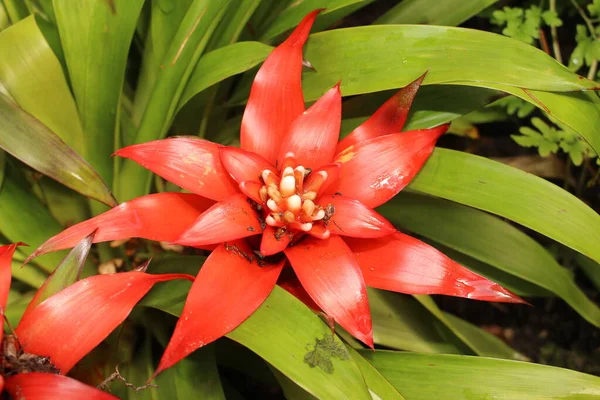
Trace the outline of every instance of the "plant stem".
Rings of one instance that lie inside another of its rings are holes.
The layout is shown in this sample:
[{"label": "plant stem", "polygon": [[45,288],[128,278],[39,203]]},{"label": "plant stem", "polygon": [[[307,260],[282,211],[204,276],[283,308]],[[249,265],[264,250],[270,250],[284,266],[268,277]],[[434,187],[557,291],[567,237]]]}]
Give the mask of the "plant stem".
[{"label": "plant stem", "polygon": [[587,175],[587,171],[589,164],[589,158],[585,157],[582,167],[582,168],[577,185],[576,192],[576,196],[580,198],[582,198],[583,192],[584,192]]},{"label": "plant stem", "polygon": [[[558,39],[557,31],[557,27],[555,26],[551,26],[551,32],[553,48],[554,54],[556,59],[559,63],[563,64],[562,56]],[[556,0],[550,0],[550,10],[556,13]]]}]

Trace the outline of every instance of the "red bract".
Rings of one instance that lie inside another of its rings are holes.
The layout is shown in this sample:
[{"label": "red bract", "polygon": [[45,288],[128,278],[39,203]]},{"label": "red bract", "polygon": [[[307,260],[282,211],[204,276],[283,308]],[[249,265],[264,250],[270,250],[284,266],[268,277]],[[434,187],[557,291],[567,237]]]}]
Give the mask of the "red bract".
[{"label": "red bract", "polygon": [[[28,308],[16,329],[16,335],[3,338],[0,359],[0,391],[4,388],[14,399],[100,399],[117,399],[113,396],[60,374],[65,374],[80,360],[109,335],[129,314],[137,302],[158,282],[176,279],[194,280],[192,276],[181,274],[170,274],[154,275],[134,271],[116,274],[100,275],[81,280],[51,296],[32,309]],[[11,259],[18,244],[0,246],[0,312],[4,312],[11,280]]]},{"label": "red bract", "polygon": [[[373,347],[371,319],[365,285],[407,293],[443,294],[491,301],[522,302],[519,297],[454,262],[430,246],[396,231],[390,223],[373,209],[389,200],[410,182],[433,151],[436,141],[447,129],[448,125],[401,133],[411,104],[425,75],[420,77],[386,102],[373,116],[338,144],[341,115],[341,85],[337,84],[305,111],[301,87],[302,49],[318,10],[307,15],[290,37],[271,53],[256,76],[242,121],[240,149],[189,138],[172,138],[127,147],[116,153],[138,162],[163,177],[197,194],[219,201],[192,221],[174,221],[176,208],[166,209],[157,203],[149,220],[139,220],[135,236],[195,246],[219,245],[217,250],[209,257],[191,289],[182,315],[157,371],[167,368],[194,350],[231,331],[248,317],[268,296],[283,266],[291,266],[303,287],[286,278],[284,286],[301,297],[314,309],[320,308],[357,338]],[[66,245],[66,232],[79,237],[75,232],[110,229],[100,216],[73,227],[44,244],[36,254]],[[165,223],[187,227],[177,239],[161,232]],[[124,214],[140,218],[135,205],[147,196],[122,205]],[[156,219],[165,219],[161,226],[153,226]],[[119,233],[112,230],[110,239],[118,239]]]}]

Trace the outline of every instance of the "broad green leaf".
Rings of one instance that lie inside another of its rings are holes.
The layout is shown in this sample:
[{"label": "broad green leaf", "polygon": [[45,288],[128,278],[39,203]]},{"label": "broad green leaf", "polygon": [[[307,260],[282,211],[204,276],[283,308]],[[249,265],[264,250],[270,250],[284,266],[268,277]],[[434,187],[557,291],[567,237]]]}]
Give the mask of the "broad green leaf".
[{"label": "broad green leaf", "polygon": [[597,245],[600,235],[600,216],[579,199],[555,185],[536,176],[485,158],[461,152],[437,148],[423,168],[409,186],[413,190],[447,199],[502,216],[543,234],[596,260],[600,260],[600,249]]},{"label": "broad green leaf", "polygon": [[172,367],[161,373],[156,379],[156,383],[159,387],[155,390],[159,398],[166,398],[176,400],[185,400],[197,398],[204,400],[225,400],[225,396],[222,389],[219,375],[214,355],[214,346],[210,345],[200,349],[190,356],[185,358]]},{"label": "broad green leaf", "polygon": [[600,153],[600,136],[596,128],[600,123],[600,100],[596,92],[553,93],[544,91],[532,90],[527,90],[495,84],[496,85],[485,85],[505,92],[510,93],[527,101],[544,111],[564,124],[574,130],[584,138],[597,153]]},{"label": "broad green leaf", "polygon": [[597,289],[600,290],[600,265],[596,262],[580,254],[576,254],[575,258],[578,266],[581,268],[584,273]]},{"label": "broad green leaf", "polygon": [[451,83],[456,84],[468,84],[476,81],[480,87],[497,83],[510,86],[549,91],[571,91],[600,88],[599,84],[576,75],[542,51],[519,41],[488,32],[458,28],[420,25],[412,26],[367,26],[327,31],[311,35],[306,48],[305,58],[310,61],[318,72],[305,75],[304,84],[306,100],[314,100],[341,79],[343,94],[348,95],[372,92],[403,86],[428,70],[425,84]]},{"label": "broad green leaf", "polygon": [[2,0],[1,3],[3,4],[12,24],[15,24],[29,15],[29,11],[24,1],[22,0]]},{"label": "broad green leaf", "polygon": [[271,53],[273,47],[257,42],[239,42],[213,51],[201,57],[193,71],[182,95],[179,104],[179,108],[183,107],[194,95],[227,78],[246,71],[260,63]]},{"label": "broad green leaf", "polygon": [[284,393],[286,400],[319,400],[307,392],[299,386],[295,384],[292,380],[285,375],[280,372],[275,368],[271,367],[271,371],[276,378],[282,389]]},{"label": "broad green leaf", "polygon": [[4,180],[6,163],[6,154],[4,151],[0,150],[0,189],[1,191],[3,180]]},{"label": "broad green leaf", "polygon": [[0,31],[4,30],[5,29],[11,25],[10,19],[8,14],[2,2],[0,2]]},{"label": "broad green leaf", "polygon": [[0,60],[0,83],[5,89],[8,95],[26,111],[44,124],[78,153],[84,155],[84,135],[75,103],[68,86],[60,63],[39,28],[33,16],[23,20],[0,33],[0,52],[3,56]]},{"label": "broad green leaf", "polygon": [[[136,88],[132,114],[133,123],[136,128],[139,127],[145,108],[154,88],[156,80],[161,70],[160,66],[166,53],[171,45],[174,35],[176,34],[181,22],[193,0],[169,0],[165,1],[152,1],[149,8],[150,13],[149,26],[144,43],[141,69]],[[123,138],[123,144],[129,145],[130,143]]]},{"label": "broad green leaf", "polygon": [[373,399],[390,399],[401,400],[405,399],[376,368],[365,359],[355,350],[346,344],[346,347],[353,359],[359,367]]},{"label": "broad green leaf", "polygon": [[386,291],[368,288],[368,295],[373,324],[374,343],[395,349],[431,353],[473,354],[469,347],[462,343],[455,335],[427,310],[412,297]]},{"label": "broad green leaf", "polygon": [[92,245],[95,232],[93,232],[78,243],[68,254],[55,269],[36,294],[31,302],[33,308],[48,298],[76,282],[79,278]]},{"label": "broad green leaf", "polygon": [[262,0],[241,0],[236,3],[235,7],[229,7],[225,15],[212,36],[206,48],[207,51],[211,51],[223,47],[234,44],[240,36],[244,28],[246,28],[248,21],[257,8],[260,4]]},{"label": "broad green leaf", "polygon": [[511,359],[515,358],[522,360],[525,358],[507,345],[502,346],[503,343],[499,343],[493,336],[470,324],[456,317],[454,319],[448,314],[441,311],[433,299],[427,295],[414,295],[415,299],[429,311],[476,354],[481,356]]},{"label": "broad green leaf", "polygon": [[53,132],[7,97],[0,93],[0,147],[29,166],[82,194],[88,197],[96,199],[108,205],[117,204],[102,179],[92,167]]},{"label": "broad green leaf", "polygon": [[43,201],[53,216],[60,222],[62,226],[67,227],[84,220],[90,217],[89,205],[86,198],[77,194],[68,188],[46,177],[43,176],[37,180],[39,192],[35,192]]},{"label": "broad green leaf", "polygon": [[[165,136],[175,114],[181,95],[196,64],[213,32],[229,5],[229,0],[195,0],[190,6],[181,23],[161,64],[161,69],[144,112],[135,140],[139,143],[161,138]],[[120,174],[120,178],[116,183],[117,195],[122,202],[145,194],[149,188],[151,174],[130,160],[125,160]]]},{"label": "broad green leaf", "polygon": [[278,15],[274,23],[270,25],[266,32],[260,38],[261,41],[267,41],[288,30],[293,28],[310,12],[317,9],[324,9],[318,19],[328,14],[343,8],[362,3],[367,3],[370,1],[360,0],[306,0],[298,2],[298,1],[293,2]]},{"label": "broad green leaf", "polygon": [[[49,213],[32,193],[28,191],[22,186],[22,182],[18,182],[19,177],[13,172],[14,167],[9,167],[2,187],[0,191],[0,232],[11,242],[17,242],[25,240],[30,246],[19,248],[20,252],[28,255],[49,238],[59,233],[63,228]],[[46,271],[51,272],[65,256],[66,252],[55,252],[36,258],[35,262]]]},{"label": "broad green leaf", "polygon": [[521,400],[556,399],[564,400],[571,399],[594,399],[600,396],[600,378],[570,370],[523,362],[476,357],[449,355],[430,355],[384,351],[360,351],[361,355],[372,364],[408,399],[414,400],[447,399],[459,400],[476,399],[517,399]]},{"label": "broad green leaf", "polygon": [[388,11],[374,22],[374,24],[421,24],[436,25],[455,26],[459,25],[489,6],[497,2],[497,0],[472,0],[468,1],[458,0],[446,0],[442,2],[435,0],[404,0]]},{"label": "broad green leaf", "polygon": [[117,127],[119,103],[121,95],[128,53],[139,14],[144,0],[113,1],[99,0],[89,0],[84,2],[65,0],[52,0],[71,83],[86,136],[86,151],[85,156],[107,182],[111,182],[113,174],[113,161],[110,156],[114,150],[115,134]]},{"label": "broad green leaf", "polygon": [[[342,398],[363,399],[371,399],[358,368],[337,336],[332,336],[330,328],[317,316],[302,303],[286,291],[276,286],[271,294],[258,310],[253,313],[249,318],[227,336],[253,351],[311,394],[321,399],[338,399]],[[183,303],[174,303],[170,298],[155,298],[149,294],[140,304],[154,307],[178,316],[182,311]],[[173,289],[167,289],[166,294],[172,296]],[[171,282],[166,282],[163,287],[171,288]]]},{"label": "broad green leaf", "polygon": [[523,361],[527,361],[527,358],[513,349],[499,338],[488,332],[466,321],[451,314],[444,312],[445,319],[457,330],[461,332],[478,350],[477,352],[480,356],[496,358],[511,359]]},{"label": "broad green leaf", "polygon": [[[30,296],[24,296],[23,298],[7,307],[7,308],[4,314],[5,317],[10,323],[13,328],[18,326],[23,314],[28,306],[28,301],[30,298]],[[9,331],[8,326],[4,331]],[[5,321],[2,325],[6,325]]]},{"label": "broad green leaf", "polygon": [[[575,284],[568,274],[543,247],[516,227],[489,214],[467,207],[427,196],[403,193],[391,202],[379,208],[392,222],[453,249],[557,294],[586,319],[596,326],[600,326],[600,310]],[[518,210],[533,216],[538,209],[533,208],[535,203],[546,205],[558,199],[558,194],[536,194],[534,182],[518,186],[519,178],[509,176],[515,172],[534,178],[515,169],[502,166],[508,170],[503,177],[512,183],[495,199],[502,204],[509,204],[517,196],[529,191],[533,194],[520,202]],[[499,177],[482,177],[487,187],[474,196],[494,196],[495,190],[493,182],[502,182]],[[437,166],[438,173],[443,170],[451,173],[455,182],[465,177],[465,172],[451,172],[452,161],[443,167]],[[495,166],[484,165],[470,165],[467,169],[471,171],[486,171],[489,175]],[[549,213],[554,218],[546,224],[561,224],[554,213]],[[460,189],[449,189],[447,184],[446,189],[454,192],[467,191],[467,185]],[[583,218],[584,226],[591,224],[592,218]],[[563,221],[561,229],[566,232],[568,228]],[[570,195],[557,187],[557,192]],[[445,150],[441,155],[455,153]],[[447,196],[457,201],[456,196]],[[546,218],[538,215],[538,219]],[[416,179],[421,180],[422,174]]]}]

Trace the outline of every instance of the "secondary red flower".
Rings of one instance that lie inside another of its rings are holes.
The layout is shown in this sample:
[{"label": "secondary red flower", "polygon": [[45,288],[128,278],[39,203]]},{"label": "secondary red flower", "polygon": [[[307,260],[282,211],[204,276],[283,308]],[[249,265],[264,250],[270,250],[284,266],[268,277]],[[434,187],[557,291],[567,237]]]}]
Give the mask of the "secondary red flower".
[{"label": "secondary red flower", "polygon": [[[181,278],[193,280],[190,275],[176,274],[152,275],[141,272],[127,272],[116,274],[95,276],[79,281],[51,296],[33,308],[28,308],[16,329],[15,335],[4,336],[0,330],[0,393],[4,390],[14,399],[69,399],[94,400],[117,399],[114,396],[65,376],[74,365],[110,334],[128,315],[135,304],[158,282]],[[11,282],[11,259],[18,244],[0,246],[0,318],[4,315]]]},{"label": "secondary red flower", "polygon": [[[373,209],[389,200],[407,185],[425,163],[447,126],[401,133],[411,104],[424,76],[420,77],[386,102],[373,116],[338,143],[341,117],[341,95],[338,83],[306,110],[301,87],[302,49],[318,11],[307,16],[285,42],[273,50],[256,75],[241,125],[241,148],[226,147],[193,138],[173,138],[135,145],[119,150],[116,154],[133,160],[159,175],[196,194],[197,199],[174,193],[147,196],[123,204],[107,213],[70,228],[46,242],[33,255],[72,246],[75,240],[97,229],[95,241],[120,239],[132,236],[169,241],[195,247],[218,246],[203,266],[189,293],[182,315],[156,373],[169,367],[196,349],[228,333],[251,315],[270,293],[283,267],[291,266],[300,282],[314,303],[358,339],[373,347],[372,325],[365,285],[412,294],[443,294],[491,301],[522,302],[517,296],[454,262],[432,247],[399,232]],[[286,281],[286,287],[299,287]]]}]

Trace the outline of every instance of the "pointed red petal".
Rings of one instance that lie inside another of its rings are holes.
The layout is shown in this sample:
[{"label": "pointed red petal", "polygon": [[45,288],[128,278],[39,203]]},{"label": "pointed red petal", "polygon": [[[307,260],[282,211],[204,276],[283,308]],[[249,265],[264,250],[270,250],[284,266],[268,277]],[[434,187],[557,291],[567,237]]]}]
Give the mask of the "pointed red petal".
[{"label": "pointed red petal", "polygon": [[335,211],[333,215],[328,222],[327,228],[334,234],[359,238],[375,238],[385,236],[393,233],[396,231],[392,224],[375,211],[364,205],[359,201],[339,195],[324,195],[319,198],[317,202],[320,206],[325,207],[333,204]]},{"label": "pointed red petal", "polygon": [[427,73],[421,76],[398,92],[388,100],[368,119],[338,143],[337,152],[340,152],[350,146],[362,141],[376,137],[394,133],[399,133],[404,126],[412,103],[421,84]]},{"label": "pointed red petal", "polygon": [[319,177],[319,171],[323,171],[327,173],[327,177],[320,185],[320,187],[317,191],[317,196],[325,192],[329,186],[336,182],[340,173],[341,167],[341,163],[334,163],[323,166],[316,171],[312,171],[306,178],[304,182],[304,189],[308,191],[315,181],[319,181],[323,178]]},{"label": "pointed red petal", "polygon": [[239,184],[239,188],[242,193],[253,200],[259,204],[263,204],[264,203],[260,197],[259,191],[264,185],[257,181],[244,181]]},{"label": "pointed red petal", "polygon": [[[0,246],[0,320],[3,320],[11,284],[12,270],[12,258],[17,247],[25,244],[20,242],[13,244]],[[0,343],[2,342],[3,334],[3,328],[0,332]],[[2,321],[2,327],[4,324]]]},{"label": "pointed red petal", "polygon": [[392,134],[378,137],[361,142],[347,148],[337,155],[337,161],[342,164],[340,176],[337,182],[327,189],[327,193],[339,192],[345,196],[359,200],[368,207],[374,208],[388,201],[407,185],[419,171],[435,147],[435,141],[447,130],[448,124],[436,128],[410,131],[400,134]]},{"label": "pointed red petal", "polygon": [[260,234],[263,229],[256,212],[244,194],[237,194],[226,199],[214,205],[201,215],[194,222],[176,241],[177,244],[189,246],[199,246],[203,245],[221,243]]},{"label": "pointed red petal", "polygon": [[302,302],[308,307],[314,311],[318,312],[322,312],[322,310],[314,301],[306,291],[291,268],[284,268],[276,284],[293,295]]},{"label": "pointed red petal", "polygon": [[129,146],[119,150],[114,154],[122,157],[131,159],[147,169],[185,189],[204,197],[218,201],[239,192],[237,186],[220,162],[219,148],[217,144],[204,140],[186,137],[176,137]]},{"label": "pointed red petal", "polygon": [[278,229],[271,226],[267,226],[263,233],[261,241],[260,249],[260,253],[264,256],[268,256],[273,255],[282,251],[287,247],[290,242],[291,238],[289,234],[285,233],[282,235],[276,235]]},{"label": "pointed red petal", "polygon": [[173,193],[160,193],[141,197],[122,204],[102,214],[73,226],[48,240],[27,258],[26,262],[36,257],[49,252],[73,247],[82,239],[97,229],[94,239],[95,243],[136,237],[159,241],[174,242],[206,210],[215,202],[193,194]]},{"label": "pointed red petal", "polygon": [[8,393],[13,399],[26,400],[62,400],[66,399],[73,400],[118,400],[118,398],[108,393],[93,387],[84,384],[72,378],[61,375],[37,372],[19,374],[6,378],[5,388]]},{"label": "pointed red petal", "polygon": [[377,239],[363,240],[346,238],[346,241],[359,261],[367,286],[404,293],[413,294],[442,294],[486,301],[524,303],[519,297],[498,285],[470,271],[447,257],[436,249],[410,236],[398,232],[392,235]]},{"label": "pointed red petal", "polygon": [[337,236],[333,236],[326,240],[322,240],[310,237],[292,247],[286,248],[285,253],[302,285],[316,303],[321,308],[352,335],[369,346],[373,347],[372,325],[365,284],[358,263],[350,250],[343,240]]},{"label": "pointed red petal", "polygon": [[262,156],[271,163],[275,163],[281,143],[292,123],[304,110],[304,102],[301,85],[302,57],[302,48],[307,38],[313,23],[320,10],[316,10],[307,15],[300,23],[291,35],[269,55],[259,70],[254,80],[244,113],[241,126],[241,147]]},{"label": "pointed red petal", "polygon": [[101,342],[121,323],[125,320],[137,302],[158,282],[176,279],[193,279],[193,277],[183,274],[166,274],[154,275],[134,271],[122,273],[93,276],[79,281],[56,294],[41,303],[20,321],[16,333],[24,350],[29,353],[50,357],[53,364],[65,374],[83,357]]},{"label": "pointed red petal", "polygon": [[326,93],[294,121],[279,150],[278,165],[282,165],[288,151],[294,154],[298,165],[302,165],[308,168],[317,169],[327,163],[331,162],[334,155],[340,130],[341,116],[341,95],[338,83]]},{"label": "pointed red petal", "polygon": [[239,183],[246,181],[259,181],[262,173],[266,169],[276,172],[276,168],[262,157],[255,153],[241,149],[232,147],[221,147],[220,152],[221,162],[232,178]]},{"label": "pointed red petal", "polygon": [[283,260],[277,265],[259,265],[251,248],[243,241],[237,241],[229,244],[222,244],[207,258],[190,290],[182,313],[171,339],[154,375],[170,367],[195,350],[219,338],[233,330],[254,312],[270,294],[282,269]]}]

